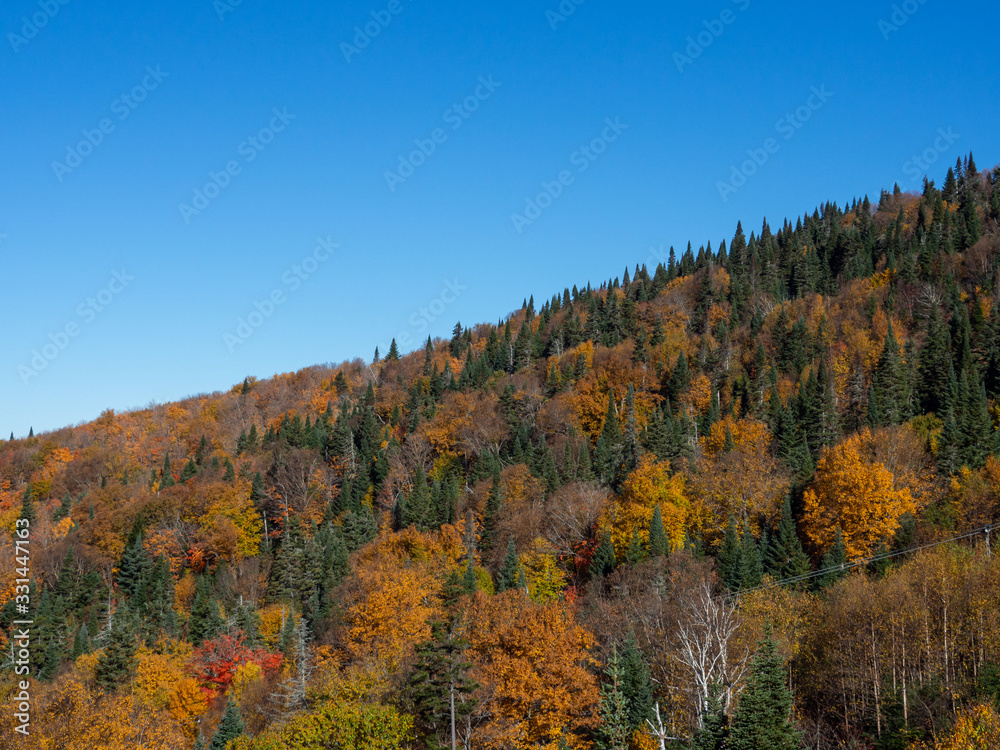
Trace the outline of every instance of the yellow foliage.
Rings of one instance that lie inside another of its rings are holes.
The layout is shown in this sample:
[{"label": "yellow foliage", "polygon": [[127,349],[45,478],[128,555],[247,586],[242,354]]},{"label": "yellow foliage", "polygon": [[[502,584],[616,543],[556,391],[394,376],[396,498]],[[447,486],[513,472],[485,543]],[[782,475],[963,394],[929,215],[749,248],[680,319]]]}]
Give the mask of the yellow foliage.
[{"label": "yellow foliage", "polygon": [[173,606],[174,611],[178,614],[185,615],[189,612],[195,595],[196,583],[195,577],[190,571],[186,571],[182,578],[175,584],[175,600]]},{"label": "yellow foliage", "polygon": [[468,612],[470,656],[475,665],[474,677],[482,686],[481,694],[485,699],[476,710],[483,721],[477,732],[475,746],[489,750],[556,748],[561,738],[565,738],[569,747],[578,750],[589,747],[589,742],[574,731],[563,734],[566,727],[582,728],[595,725],[594,711],[598,695],[596,679],[588,667],[593,663],[588,653],[594,644],[594,636],[576,623],[563,604],[536,605],[518,591],[509,591],[492,597],[478,593],[474,595]]},{"label": "yellow foliage", "polygon": [[76,659],[75,664],[75,670],[82,680],[89,685],[94,684],[95,680],[96,666],[103,649],[99,649],[87,654],[83,654]]},{"label": "yellow foliage", "polygon": [[244,479],[234,483],[232,491],[220,495],[213,499],[205,512],[198,521],[202,529],[214,541],[219,553],[233,561],[256,555],[262,527],[262,522],[259,514],[250,497],[250,483]]},{"label": "yellow foliage", "polygon": [[288,609],[285,605],[277,604],[272,604],[263,608],[260,612],[261,622],[259,630],[264,641],[269,647],[273,648],[278,643],[285,620],[289,615]]},{"label": "yellow foliage", "polygon": [[532,600],[539,603],[546,603],[558,600],[565,585],[565,573],[557,565],[556,552],[550,543],[542,538],[536,538],[532,544],[530,551],[520,556],[520,563],[524,571],[528,586],[529,594]]},{"label": "yellow foliage", "polygon": [[[31,747],[41,750],[184,750],[187,744],[181,729],[169,714],[140,706],[128,692],[103,697],[99,691],[90,691],[75,675],[68,675],[47,689],[36,683],[32,687]],[[13,738],[13,711],[4,711],[0,716],[0,736]]]},{"label": "yellow foliage", "polygon": [[983,702],[975,704],[963,710],[960,714],[948,737],[930,744],[918,743],[911,746],[911,750],[990,750],[1000,747],[1000,715],[992,704]]},{"label": "yellow foliage", "polygon": [[908,488],[895,489],[893,474],[883,464],[868,460],[862,453],[862,445],[871,439],[870,431],[866,429],[834,447],[825,449],[819,460],[814,481],[804,493],[804,520],[807,537],[820,549],[827,549],[834,543],[837,529],[841,531],[848,559],[856,559],[870,554],[880,541],[890,537],[898,530],[901,516],[917,511],[917,504]]},{"label": "yellow foliage", "polygon": [[[769,448],[770,434],[766,425],[759,420],[726,418],[712,426],[710,432],[700,440],[702,455],[696,471],[690,476],[689,489],[697,520],[693,525],[704,527],[705,531],[721,532],[732,514],[742,523],[750,523],[754,528],[758,517],[773,518],[778,512],[789,485],[790,478],[787,471],[771,454]],[[727,429],[732,437],[733,449],[725,451]]]},{"label": "yellow foliage", "polygon": [[437,613],[439,583],[428,567],[414,562],[402,566],[392,557],[377,557],[370,553],[358,561],[347,608],[348,648],[356,656],[379,664],[389,672],[394,672],[401,661],[417,643],[428,639],[430,635],[430,622]]},{"label": "yellow foliage", "polygon": [[176,651],[172,653],[157,653],[143,647],[137,651],[137,666],[133,688],[135,696],[145,704],[155,709],[163,709],[168,707],[172,692],[177,683],[185,677],[185,665],[192,651],[189,644],[186,649]]},{"label": "yellow foliage", "polygon": [[624,555],[636,532],[642,541],[648,542],[649,527],[656,506],[660,507],[664,530],[674,550],[682,546],[690,511],[690,504],[685,493],[685,478],[681,475],[670,476],[670,468],[668,463],[657,461],[648,454],[641,458],[638,466],[625,481],[621,498],[613,501],[606,507],[599,523],[600,527],[607,531],[619,557]]},{"label": "yellow foliage", "polygon": [[250,660],[238,666],[234,675],[231,685],[231,694],[235,700],[239,701],[242,697],[248,687],[262,678],[262,670],[259,664]]},{"label": "yellow foliage", "polygon": [[197,731],[199,718],[207,712],[208,706],[205,696],[197,679],[189,676],[185,676],[172,686],[168,700],[169,713],[180,726],[187,736],[194,737]]},{"label": "yellow foliage", "polygon": [[58,541],[65,537],[73,526],[74,522],[69,516],[58,521],[50,530],[52,543]]}]

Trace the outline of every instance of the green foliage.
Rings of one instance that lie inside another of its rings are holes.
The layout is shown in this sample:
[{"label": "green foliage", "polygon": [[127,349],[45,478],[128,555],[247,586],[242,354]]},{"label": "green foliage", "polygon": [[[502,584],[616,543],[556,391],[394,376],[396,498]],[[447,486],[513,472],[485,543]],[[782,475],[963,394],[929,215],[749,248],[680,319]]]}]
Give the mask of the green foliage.
[{"label": "green foliage", "polygon": [[457,623],[434,622],[432,626],[432,638],[416,647],[417,660],[408,680],[408,697],[412,705],[419,739],[428,750],[443,750],[451,745],[450,729],[453,720],[460,726],[476,707],[477,701],[472,695],[480,686],[467,676],[472,664],[465,656],[468,645],[456,629]]},{"label": "green foliage", "polygon": [[518,575],[520,570],[514,538],[515,537],[511,536],[508,543],[507,550],[500,569],[497,573],[495,581],[495,590],[497,594],[511,589],[518,588]]},{"label": "green foliage", "polygon": [[721,686],[714,682],[709,687],[709,692],[702,715],[702,727],[695,732],[691,746],[691,750],[726,750],[729,737],[729,719],[720,700]]},{"label": "green foliage", "polygon": [[227,744],[245,733],[245,726],[238,706],[234,700],[230,697],[223,717],[218,726],[210,744],[208,750],[227,750]]},{"label": "green foliage", "polygon": [[127,615],[120,611],[115,614],[110,631],[105,634],[105,646],[97,661],[95,676],[97,685],[106,692],[112,692],[119,686],[131,678],[135,671],[137,664],[136,654],[137,644],[134,631]]},{"label": "green foliage", "polygon": [[188,623],[187,637],[196,647],[201,645],[204,641],[214,638],[222,631],[223,624],[218,605],[212,593],[211,580],[206,576],[200,576],[197,581],[195,594]]},{"label": "green foliage", "polygon": [[597,730],[597,750],[627,750],[630,726],[627,701],[622,688],[622,670],[616,647],[613,646],[611,655],[604,672],[606,679],[600,688],[599,709],[600,723]]},{"label": "green foliage", "polygon": [[769,629],[766,634],[751,665],[750,674],[736,710],[733,716],[728,750],[800,750],[802,746],[802,735],[791,722],[792,697],[787,687],[783,663]]}]

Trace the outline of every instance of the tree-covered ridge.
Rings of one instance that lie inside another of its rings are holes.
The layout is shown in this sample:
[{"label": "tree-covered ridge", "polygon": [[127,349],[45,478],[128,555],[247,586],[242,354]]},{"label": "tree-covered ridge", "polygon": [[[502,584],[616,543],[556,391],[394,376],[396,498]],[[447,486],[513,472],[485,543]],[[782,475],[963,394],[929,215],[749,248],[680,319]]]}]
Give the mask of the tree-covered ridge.
[{"label": "tree-covered ridge", "polygon": [[[841,206],[830,203],[773,231],[770,225],[670,257],[652,269],[640,265],[598,286],[569,287],[538,306],[532,298],[497,324],[463,327],[415,352],[315,367],[265,380],[249,377],[229,391],[119,414],[109,411],[91,423],[0,444],[0,646],[7,650],[16,618],[13,529],[18,518],[31,520],[34,731],[58,747],[85,748],[111,732],[121,747],[301,748],[451,747],[453,725],[458,746],[494,748],[753,747],[847,747],[855,741],[893,749],[997,725],[1000,572],[981,532],[1000,516],[1000,168],[980,173],[970,155],[919,195],[896,190]],[[1,685],[15,693],[10,662]]]}]

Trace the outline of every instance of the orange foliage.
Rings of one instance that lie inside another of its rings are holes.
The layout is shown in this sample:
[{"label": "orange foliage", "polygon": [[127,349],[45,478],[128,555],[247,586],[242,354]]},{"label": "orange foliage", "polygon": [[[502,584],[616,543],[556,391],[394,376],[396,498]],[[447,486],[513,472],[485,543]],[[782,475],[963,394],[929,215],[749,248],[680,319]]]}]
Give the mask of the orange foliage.
[{"label": "orange foliage", "polygon": [[575,623],[564,604],[534,605],[521,591],[511,591],[492,597],[476,592],[468,612],[470,655],[475,665],[475,678],[483,687],[481,691],[483,701],[476,711],[482,723],[477,730],[477,746],[492,750],[556,748],[561,737],[574,749],[590,747],[584,732],[596,724],[597,682],[589,667],[593,662],[588,653],[594,642],[593,634]]}]

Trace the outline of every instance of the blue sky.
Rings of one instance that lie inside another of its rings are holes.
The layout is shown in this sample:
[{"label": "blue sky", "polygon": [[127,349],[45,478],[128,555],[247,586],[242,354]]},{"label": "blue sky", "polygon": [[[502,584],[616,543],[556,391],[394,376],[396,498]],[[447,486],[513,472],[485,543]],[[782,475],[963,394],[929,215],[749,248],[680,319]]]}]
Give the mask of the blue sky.
[{"label": "blue sky", "polygon": [[4,115],[0,120],[0,311],[0,434],[23,435],[95,418],[105,407],[121,410],[227,388],[249,374],[264,377],[314,364],[370,356],[394,336],[418,341],[509,314],[530,293],[540,300],[573,284],[599,283],[640,262],[656,262],[649,249],[731,239],[738,218],[750,229],[812,211],[818,204],[893,187],[919,188],[912,157],[926,152],[934,179],[971,148],[981,169],[1000,162],[997,27],[997,3],[860,3],[789,5],[755,0],[680,3],[528,2],[449,4],[410,0],[350,0],[333,4],[288,0],[181,0],[161,6],[76,0],[9,0],[0,12],[0,67]]}]

